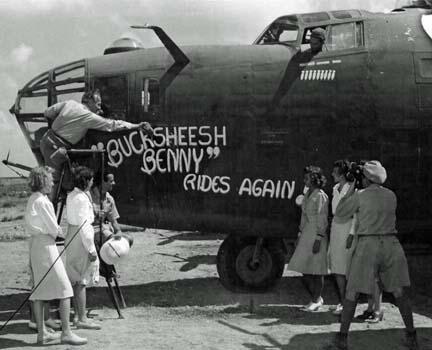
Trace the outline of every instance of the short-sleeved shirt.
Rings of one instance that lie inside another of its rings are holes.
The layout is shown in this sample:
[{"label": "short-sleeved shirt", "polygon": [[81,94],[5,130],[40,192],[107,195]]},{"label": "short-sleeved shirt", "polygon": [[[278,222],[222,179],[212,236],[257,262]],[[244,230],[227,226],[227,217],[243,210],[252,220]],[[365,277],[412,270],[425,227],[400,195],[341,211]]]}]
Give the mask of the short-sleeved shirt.
[{"label": "short-sleeved shirt", "polygon": [[[96,215],[93,224],[96,230],[99,226],[101,222],[103,224],[111,222],[116,219],[120,217],[118,210],[117,210],[114,198],[113,198],[108,191],[105,196],[102,202],[102,209],[104,213],[103,217]],[[101,209],[100,203],[101,203],[100,195],[98,187],[94,187],[90,192],[92,199],[94,211],[95,213],[99,213]]]},{"label": "short-sleeved shirt", "polygon": [[52,126],[51,127],[55,134],[73,145],[80,141],[90,129],[110,132],[115,131],[136,128],[136,125],[125,121],[109,119],[102,117],[92,112],[84,105],[73,100],[68,100],[68,101],[57,103],[45,110],[44,114],[46,118],[53,120]]},{"label": "short-sleeved shirt", "polygon": [[351,217],[357,212],[358,227],[357,232],[358,235],[378,235],[393,234],[397,233],[396,226],[396,210],[397,202],[396,195],[390,190],[377,184],[373,184],[366,188],[356,192],[352,195],[341,199],[336,209],[335,215],[341,217]]}]

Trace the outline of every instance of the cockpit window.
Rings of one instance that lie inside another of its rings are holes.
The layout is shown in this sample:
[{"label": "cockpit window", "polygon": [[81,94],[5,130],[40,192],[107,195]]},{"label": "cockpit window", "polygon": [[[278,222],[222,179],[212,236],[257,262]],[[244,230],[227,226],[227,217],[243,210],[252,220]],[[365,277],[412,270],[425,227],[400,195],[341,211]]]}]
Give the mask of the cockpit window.
[{"label": "cockpit window", "polygon": [[266,31],[262,36],[258,42],[258,44],[293,44],[297,42],[299,30],[298,26],[294,24],[288,23],[273,23]]},{"label": "cockpit window", "polygon": [[328,39],[326,44],[327,50],[331,51],[340,50],[345,50],[363,47],[364,45],[363,33],[363,29],[362,22],[350,22],[352,23],[347,23],[335,25],[330,26],[329,30]]}]

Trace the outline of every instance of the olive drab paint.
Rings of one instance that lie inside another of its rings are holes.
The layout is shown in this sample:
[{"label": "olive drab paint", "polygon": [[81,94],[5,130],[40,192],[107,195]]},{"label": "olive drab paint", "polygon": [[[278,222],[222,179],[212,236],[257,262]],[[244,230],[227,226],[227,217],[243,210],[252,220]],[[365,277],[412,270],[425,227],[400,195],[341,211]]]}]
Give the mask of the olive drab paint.
[{"label": "olive drab paint", "polygon": [[[301,212],[294,199],[303,191],[303,168],[311,164],[320,166],[329,180],[335,159],[379,159],[389,173],[387,184],[398,196],[398,228],[403,238],[426,240],[432,226],[432,181],[430,169],[432,165],[432,40],[423,27],[431,33],[430,9],[412,7],[399,9],[391,13],[372,13],[361,10],[319,12],[281,16],[268,25],[252,45],[218,46],[178,46],[161,28],[154,26],[137,26],[133,28],[153,30],[165,47],[135,49],[81,60],[57,67],[34,78],[20,90],[11,112],[15,114],[36,157],[41,161],[37,138],[47,126],[42,113],[30,107],[33,97],[46,96],[47,106],[64,99],[75,98],[89,87],[100,88],[106,117],[123,119],[133,122],[149,121],[155,130],[152,138],[139,130],[110,134],[90,131],[79,147],[105,149],[108,170],[115,174],[117,184],[115,194],[122,222],[146,227],[228,233],[218,255],[218,270],[224,285],[258,287],[270,285],[282,274],[284,261],[280,237],[296,240]],[[264,249],[273,266],[255,270],[241,264]],[[326,39],[320,52],[313,52],[308,48],[312,28],[324,28]],[[38,131],[27,129],[28,122],[38,123]],[[269,275],[255,276],[265,270]]]}]

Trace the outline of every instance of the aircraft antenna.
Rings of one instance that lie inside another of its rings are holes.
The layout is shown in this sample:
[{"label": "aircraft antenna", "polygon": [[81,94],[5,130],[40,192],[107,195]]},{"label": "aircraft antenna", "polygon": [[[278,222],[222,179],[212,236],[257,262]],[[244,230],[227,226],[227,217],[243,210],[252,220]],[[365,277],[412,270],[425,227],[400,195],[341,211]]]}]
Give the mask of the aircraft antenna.
[{"label": "aircraft antenna", "polygon": [[147,25],[132,25],[131,28],[136,29],[149,29],[153,30],[158,37],[166,48],[177,63],[186,64],[190,62],[189,58],[186,55],[175,43],[165,32],[162,28],[156,26],[145,24]]}]

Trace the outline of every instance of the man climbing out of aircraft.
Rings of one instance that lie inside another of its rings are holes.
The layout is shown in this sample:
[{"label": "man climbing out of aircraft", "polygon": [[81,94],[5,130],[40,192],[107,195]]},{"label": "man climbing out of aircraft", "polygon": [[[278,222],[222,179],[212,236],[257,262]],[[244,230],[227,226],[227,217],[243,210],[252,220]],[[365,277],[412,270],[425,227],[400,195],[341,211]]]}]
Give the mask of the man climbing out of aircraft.
[{"label": "man climbing out of aircraft", "polygon": [[293,85],[300,77],[301,73],[304,68],[303,64],[310,62],[317,54],[321,52],[325,42],[326,36],[326,30],[320,27],[312,29],[310,36],[310,49],[303,51],[298,51],[291,59],[287,67],[283,77],[270,105],[268,113],[270,113],[278,107]]},{"label": "man climbing out of aircraft", "polygon": [[123,130],[129,130],[140,129],[149,134],[153,133],[152,128],[148,122],[142,122],[138,124],[131,123],[121,120],[107,119],[97,114],[101,112],[102,101],[99,89],[86,91],[82,97],[82,103],[71,100],[55,104],[47,108],[44,114],[51,126],[41,139],[40,145],[40,149],[46,164],[54,169],[53,178],[55,184],[50,197],[54,202],[56,199],[57,189],[62,166],[67,160],[67,150],[78,144],[90,129],[111,132]]},{"label": "man climbing out of aircraft", "polygon": [[312,56],[314,56],[320,52],[321,52],[326,38],[326,32],[323,28],[319,27],[316,27],[318,28],[314,28],[311,32],[310,41],[310,52]]},{"label": "man climbing out of aircraft", "polygon": [[384,290],[393,294],[406,328],[406,344],[410,350],[418,349],[417,336],[414,326],[411,305],[410,301],[404,292],[402,288],[410,286],[410,281],[407,262],[404,251],[396,236],[396,211],[397,199],[395,193],[382,186],[387,177],[386,169],[377,161],[368,161],[361,168],[363,190],[354,192],[354,182],[344,198],[340,201],[336,211],[338,217],[351,217],[356,213],[358,222],[357,236],[358,242],[353,254],[346,290],[346,294],[341,319],[340,331],[332,344],[326,346],[325,349],[348,349],[348,331],[355,312],[359,293],[371,295],[374,291],[377,277]]}]

